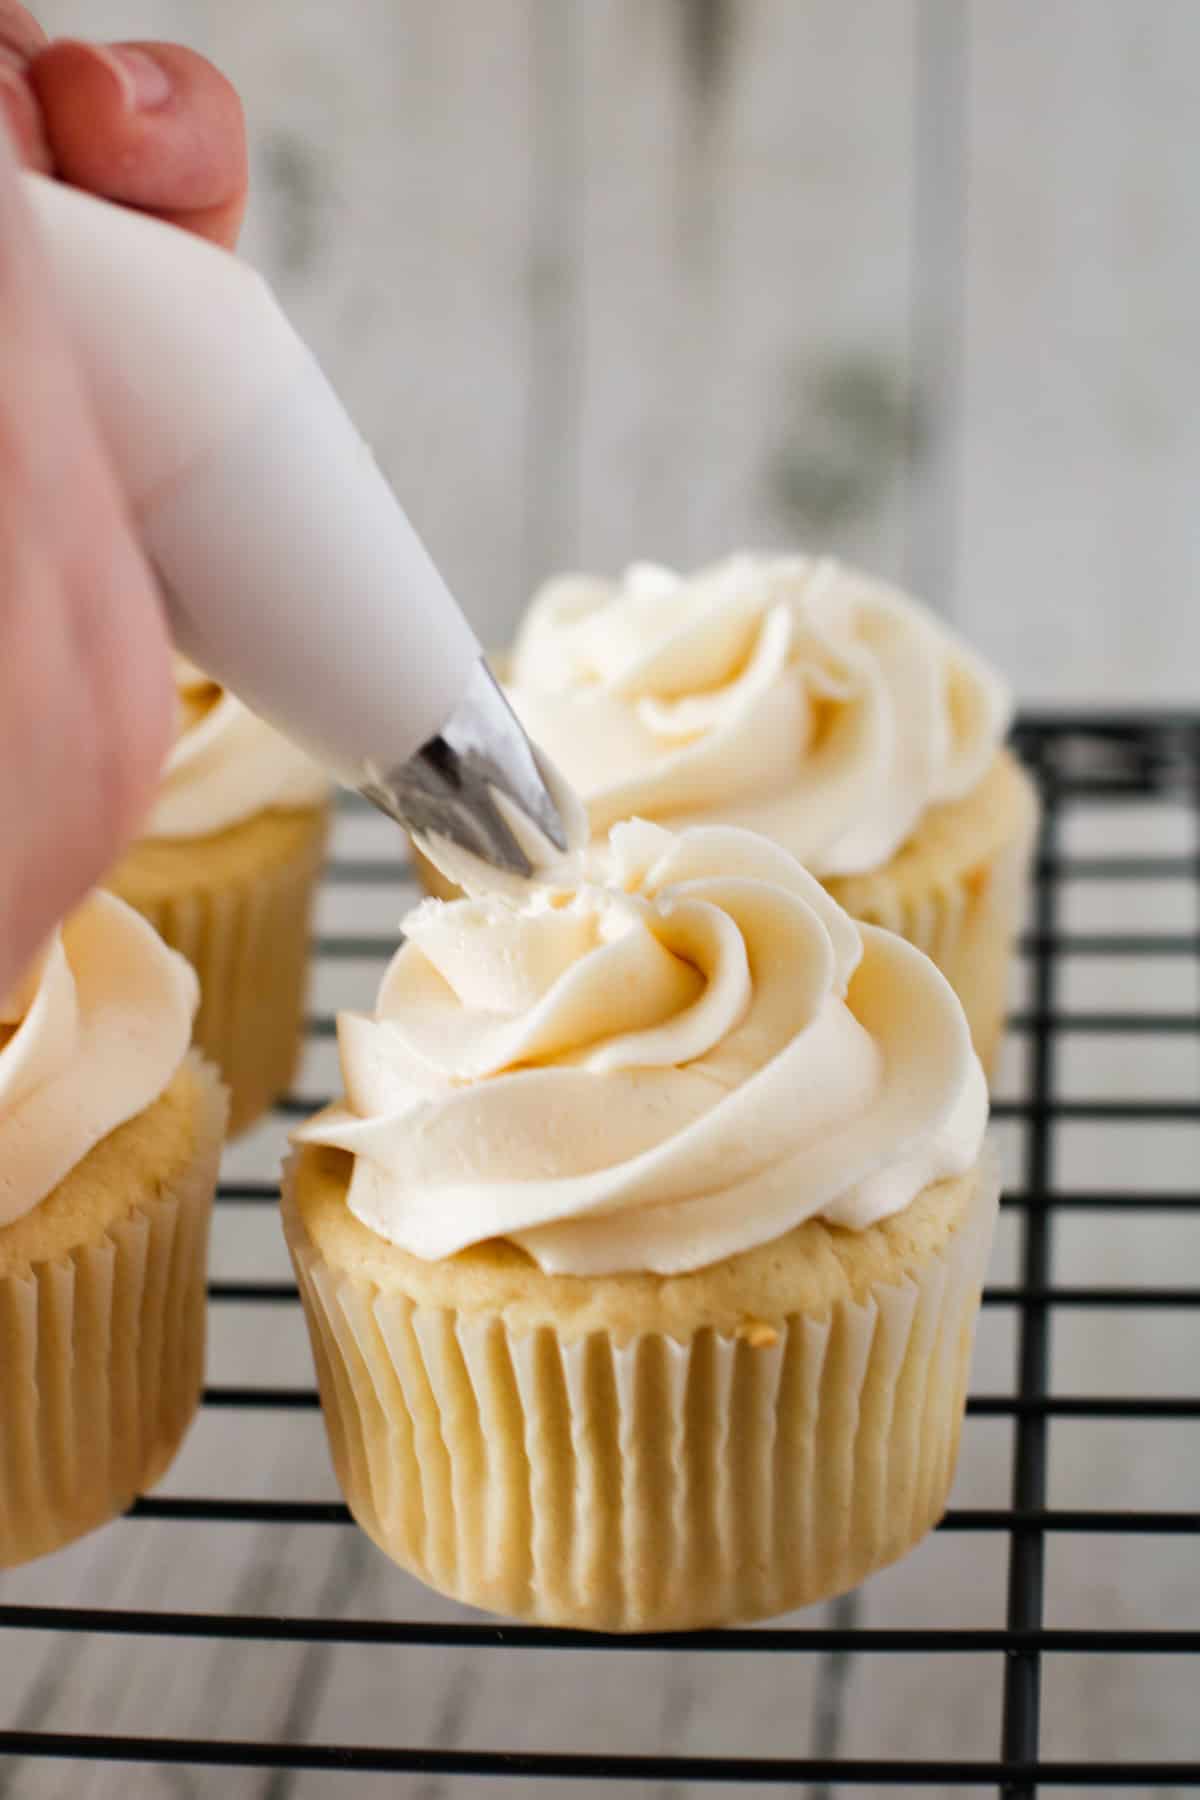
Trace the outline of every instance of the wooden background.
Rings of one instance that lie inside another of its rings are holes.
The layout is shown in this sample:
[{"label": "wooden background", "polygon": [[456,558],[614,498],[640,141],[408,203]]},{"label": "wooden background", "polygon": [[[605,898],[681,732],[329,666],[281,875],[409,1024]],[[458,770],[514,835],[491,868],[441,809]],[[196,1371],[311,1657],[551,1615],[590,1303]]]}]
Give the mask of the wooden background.
[{"label": "wooden background", "polygon": [[[245,243],[319,352],[486,639],[503,639],[535,582],[568,563],[613,570],[635,555],[692,563],[744,543],[829,545],[926,593],[1010,671],[1023,698],[1196,699],[1200,646],[1195,505],[1200,439],[1193,346],[1200,317],[1200,250],[1194,194],[1200,137],[1200,0],[324,0],[47,0],[42,15],[55,31],[179,37],[218,59],[244,92],[253,130],[255,197]],[[535,1655],[194,1642],[11,1631],[0,1643],[3,1724],[38,1729],[544,1749],[992,1757],[998,1742],[999,1659]],[[456,1616],[344,1528],[118,1523],[50,1561],[4,1576],[0,1596],[18,1602],[420,1619]],[[1193,1674],[1183,1658],[1088,1657],[1047,1662],[1044,1750],[1069,1759],[1200,1757]],[[2,1800],[526,1800],[529,1784],[11,1762],[0,1768]],[[1199,1574],[1179,1537],[1052,1539],[1046,1617],[1053,1625],[1195,1626]],[[336,1494],[317,1414],[205,1410],[165,1486],[175,1494],[321,1498]],[[1197,1503],[1200,1462],[1193,1428],[1061,1420],[1054,1425],[1051,1504],[1149,1508]],[[812,1615],[879,1625],[1002,1625],[1007,1544],[998,1533],[940,1533],[853,1599]],[[1131,1316],[1068,1308],[1054,1330],[1058,1392],[1196,1391],[1195,1321],[1168,1309]],[[1057,1280],[1178,1283],[1200,1247],[1186,1220],[1062,1224]],[[1061,1052],[1064,1092],[1196,1095],[1200,1041],[1183,1031],[1161,1041],[1078,1039]],[[1200,1130],[1066,1131],[1062,1181],[1195,1186]],[[296,1308],[214,1307],[210,1381],[268,1386],[310,1379]],[[1068,899],[1066,928],[1195,931],[1190,892],[1094,882]],[[1069,965],[1067,1002],[1099,1009],[1195,1004],[1171,961]],[[213,1275],[281,1279],[287,1263],[269,1208],[219,1208]],[[1195,818],[1181,806],[1154,820],[1101,810],[1069,848],[1196,854]],[[970,1419],[955,1504],[1002,1507],[1009,1502],[1011,1421]],[[390,932],[408,895],[346,886],[324,894],[322,929]],[[1013,1316],[993,1307],[980,1322],[976,1391],[1012,1391]],[[369,1004],[379,969],[345,962],[318,970],[314,1007]],[[277,1121],[230,1150],[227,1176],[270,1178],[285,1138]],[[338,827],[342,853],[377,855],[394,847],[385,822],[357,816]],[[1015,1280],[1018,1243],[1011,1212],[1002,1218],[991,1279]],[[313,1094],[336,1082],[331,1044],[313,1048],[299,1084]],[[1020,1169],[1020,1136],[1010,1122],[997,1132],[1010,1169]],[[624,1788],[635,1800],[682,1800],[679,1789]]]},{"label": "wooden background", "polygon": [[179,37],[216,58],[244,92],[253,134],[255,193],[245,251],[268,272],[373,443],[414,519],[486,637],[503,638],[536,581],[567,564],[613,571],[635,555],[690,564],[743,544],[830,546],[913,585],[1009,670],[1023,697],[1134,699],[1194,695],[1200,663],[1200,403],[1195,369],[1200,273],[1195,177],[1200,141],[1200,9],[1195,0],[435,0],[44,0],[46,24],[62,32]]}]

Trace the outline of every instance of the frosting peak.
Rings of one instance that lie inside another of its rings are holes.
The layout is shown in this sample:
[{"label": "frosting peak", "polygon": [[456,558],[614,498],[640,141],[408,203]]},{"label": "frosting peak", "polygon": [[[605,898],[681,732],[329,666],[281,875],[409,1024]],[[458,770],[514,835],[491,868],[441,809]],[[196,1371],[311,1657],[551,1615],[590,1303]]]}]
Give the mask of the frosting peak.
[{"label": "frosting peak", "polygon": [[618,584],[570,575],[551,582],[535,598],[517,640],[509,672],[509,697],[526,728],[582,793],[595,835],[632,814],[675,825],[729,820],[774,838],[820,875],[851,874],[878,867],[902,845],[930,806],[963,795],[983,776],[1007,727],[1012,707],[1005,687],[920,604],[893,588],[823,558],[740,554],[685,578],[655,565],[635,564]]},{"label": "frosting peak", "polygon": [[328,779],[306,755],[209,677],[177,653],[174,662],[179,721],[175,740],[164,765],[159,792],[143,834],[150,838],[189,838],[208,835],[243,821],[266,808],[305,808],[319,804],[328,789]]},{"label": "frosting peak", "polygon": [[98,890],[55,933],[15,991],[0,997],[0,1226],[32,1210],[101,1139],[150,1105],[168,1086],[188,1048],[198,997],[197,977],[183,957],[168,948],[149,924],[118,898]]},{"label": "frosting peak", "polygon": [[986,1088],[958,999],[929,960],[895,936],[854,922],[784,850],[737,828],[697,828],[676,836],[639,820],[613,829],[599,879],[579,886],[421,904],[405,923],[406,941],[385,975],[374,1015],[342,1014],[338,1027],[347,1099],[300,1129],[296,1138],[354,1152],[349,1207],[368,1227],[420,1258],[435,1259],[497,1236],[517,1242],[549,1273],[692,1270],[778,1237],[812,1215],[858,1229],[901,1209],[928,1183],[970,1169],[978,1154],[987,1113]]}]

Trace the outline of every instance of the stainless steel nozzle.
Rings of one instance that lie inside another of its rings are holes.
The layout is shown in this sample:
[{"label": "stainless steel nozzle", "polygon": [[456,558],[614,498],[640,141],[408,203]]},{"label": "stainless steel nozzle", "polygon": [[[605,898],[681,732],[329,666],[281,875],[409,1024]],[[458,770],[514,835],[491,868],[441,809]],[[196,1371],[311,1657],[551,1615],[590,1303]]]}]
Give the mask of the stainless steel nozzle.
[{"label": "stainless steel nozzle", "polygon": [[528,879],[535,865],[496,801],[499,794],[521,811],[560,852],[568,849],[567,830],[526,734],[482,658],[475,665],[460,702],[442,729],[407,760],[386,772],[373,771],[359,789],[374,804],[418,836],[442,836],[491,865]]}]

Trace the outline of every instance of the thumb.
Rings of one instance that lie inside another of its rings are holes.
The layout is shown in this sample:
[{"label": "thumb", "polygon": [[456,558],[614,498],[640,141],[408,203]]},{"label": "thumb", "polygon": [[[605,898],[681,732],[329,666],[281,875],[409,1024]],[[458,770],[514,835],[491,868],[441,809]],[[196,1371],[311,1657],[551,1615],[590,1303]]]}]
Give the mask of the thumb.
[{"label": "thumb", "polygon": [[33,54],[26,75],[40,105],[43,128],[58,176],[74,185],[155,214],[231,248],[236,240],[245,207],[248,174],[244,116],[236,90],[208,60],[180,46],[147,42],[102,46],[62,39]]}]

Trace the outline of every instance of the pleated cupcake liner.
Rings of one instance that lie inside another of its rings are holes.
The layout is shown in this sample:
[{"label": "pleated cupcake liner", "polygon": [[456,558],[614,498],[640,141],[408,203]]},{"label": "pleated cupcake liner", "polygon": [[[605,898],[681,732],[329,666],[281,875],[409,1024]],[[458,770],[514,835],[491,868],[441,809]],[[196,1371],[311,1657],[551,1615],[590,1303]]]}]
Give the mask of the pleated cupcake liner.
[{"label": "pleated cupcake liner", "polygon": [[0,1567],[12,1567],[64,1545],[123,1512],[136,1495],[156,1483],[173,1459],[199,1403],[204,1367],[207,1247],[211,1207],[225,1127],[226,1095],[215,1074],[193,1050],[189,1057],[201,1096],[195,1151],[186,1170],[169,1187],[147,1189],[102,1235],[63,1254],[0,1278],[0,1342],[3,1346],[4,1404],[0,1411]]},{"label": "pleated cupcake liner", "polygon": [[911,1548],[940,1517],[953,1478],[980,1290],[998,1204],[998,1176],[989,1152],[966,1211],[944,1246],[918,1272],[744,1338],[702,1330],[686,1341],[651,1333],[623,1342],[602,1331],[576,1340],[548,1326],[516,1332],[496,1313],[429,1308],[328,1263],[309,1239],[293,1190],[294,1162],[285,1174],[283,1220],[307,1318],[332,1456],[345,1497],[359,1524],[388,1556],[442,1593],[490,1611],[543,1623],[616,1632],[689,1629],[780,1614],[841,1592]]},{"label": "pleated cupcake liner", "polygon": [[303,1047],[312,900],[323,859],[327,823],[324,809],[313,812],[311,826],[291,854],[244,879],[191,888],[168,899],[146,898],[125,884],[120,892],[197,971],[202,994],[194,1028],[194,1043],[217,1064],[230,1091],[229,1132],[234,1135],[249,1126],[290,1087]]},{"label": "pleated cupcake liner", "polygon": [[[1036,827],[1036,810],[1031,804],[1022,818],[1019,833],[987,860],[974,866],[969,873],[934,876],[919,894],[904,893],[885,869],[865,879],[867,895],[858,881],[853,904],[847,908],[856,919],[892,931],[925,952],[947,978],[963,1005],[975,1048],[990,1077],[995,1071],[1006,1021],[1013,952],[1025,908]],[[846,906],[837,880],[826,883],[835,899]]]}]

